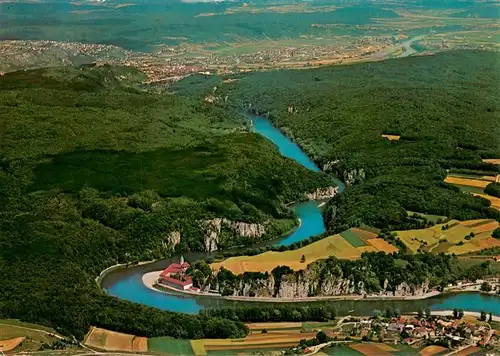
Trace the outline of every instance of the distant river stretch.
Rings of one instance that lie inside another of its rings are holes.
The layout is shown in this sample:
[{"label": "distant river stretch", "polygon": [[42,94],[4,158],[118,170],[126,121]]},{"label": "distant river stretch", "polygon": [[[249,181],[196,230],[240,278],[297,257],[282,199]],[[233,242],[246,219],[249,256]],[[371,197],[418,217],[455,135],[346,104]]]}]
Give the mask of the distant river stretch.
[{"label": "distant river stretch", "polygon": [[[105,276],[101,284],[102,288],[109,294],[120,298],[165,310],[188,313],[196,313],[207,307],[241,305],[245,303],[255,306],[256,302],[244,302],[230,301],[206,297],[178,296],[154,291],[144,286],[142,282],[142,274],[163,269],[173,261],[178,261],[179,256],[170,259],[158,261],[151,264],[133,267],[112,272]],[[412,301],[337,301],[328,303],[334,303],[338,306],[339,314],[370,315],[374,309],[384,309],[390,306],[398,308],[403,312],[411,312],[420,309],[429,308],[433,310],[448,310],[456,308],[472,311],[487,311],[500,316],[500,298],[492,296],[484,296],[477,293],[463,293],[424,300]],[[312,201],[298,204],[292,208],[301,221],[299,228],[286,237],[269,242],[274,245],[288,245],[325,232],[325,227],[321,210],[316,202]],[[319,167],[293,142],[277,129],[266,119],[262,117],[253,117],[253,126],[255,131],[271,141],[275,144],[283,156],[293,159],[308,169],[315,171],[320,171]],[[188,261],[203,257],[203,253],[186,254]],[[344,184],[338,180],[341,193],[344,189]],[[258,303],[263,305],[268,303]]]}]

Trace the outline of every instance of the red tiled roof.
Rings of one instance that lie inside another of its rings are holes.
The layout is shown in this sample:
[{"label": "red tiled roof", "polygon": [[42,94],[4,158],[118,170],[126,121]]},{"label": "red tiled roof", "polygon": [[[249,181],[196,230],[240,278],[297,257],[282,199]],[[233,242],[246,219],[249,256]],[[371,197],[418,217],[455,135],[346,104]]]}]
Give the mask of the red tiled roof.
[{"label": "red tiled roof", "polygon": [[188,268],[190,266],[189,263],[185,262],[183,264],[175,263],[173,263],[166,268],[161,274],[162,278],[165,274],[165,276],[169,274],[174,274],[182,272]]},{"label": "red tiled roof", "polygon": [[162,276],[162,279],[173,284],[175,284],[181,286],[185,286],[191,284],[192,284],[192,278],[190,277],[185,277],[185,280],[183,281],[180,280],[172,277],[166,276]]}]

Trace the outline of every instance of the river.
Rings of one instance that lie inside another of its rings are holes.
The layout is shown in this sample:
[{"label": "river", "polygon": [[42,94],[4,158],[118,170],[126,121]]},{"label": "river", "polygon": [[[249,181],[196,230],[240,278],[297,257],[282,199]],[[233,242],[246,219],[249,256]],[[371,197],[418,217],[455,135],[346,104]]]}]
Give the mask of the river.
[{"label": "river", "polygon": [[[170,259],[158,261],[150,264],[112,271],[104,277],[101,283],[102,288],[110,295],[134,302],[141,303],[164,310],[187,313],[196,313],[207,307],[241,305],[245,302],[230,301],[207,297],[181,296],[154,291],[146,287],[142,282],[142,275],[148,272],[160,270],[167,267],[173,261],[177,262],[180,256],[175,256]],[[374,309],[384,309],[390,306],[398,309],[402,312],[412,312],[420,309],[429,308],[433,310],[448,310],[456,308],[477,312],[484,311],[491,312],[496,315],[500,315],[500,298],[493,296],[487,296],[472,292],[446,295],[424,300],[400,301],[376,300],[355,300],[328,302],[336,304],[339,314],[370,315]],[[325,232],[325,227],[321,211],[318,202],[311,201],[294,205],[293,210],[301,221],[301,225],[292,233],[285,237],[268,242],[275,245],[288,245]],[[271,141],[276,145],[283,156],[293,159],[305,167],[314,171],[320,171],[319,167],[293,142],[267,120],[261,117],[253,117],[253,124],[254,130]],[[189,253],[184,255],[189,262],[203,257],[206,253]],[[342,182],[338,181],[341,192],[345,189]],[[256,302],[246,302],[255,305]],[[312,303],[325,303],[323,302],[308,302]]]}]

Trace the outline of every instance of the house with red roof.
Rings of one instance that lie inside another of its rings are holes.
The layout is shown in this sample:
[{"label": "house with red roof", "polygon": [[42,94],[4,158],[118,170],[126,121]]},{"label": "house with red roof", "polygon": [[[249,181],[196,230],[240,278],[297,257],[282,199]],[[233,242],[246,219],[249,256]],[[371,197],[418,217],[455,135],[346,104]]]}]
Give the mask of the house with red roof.
[{"label": "house with red roof", "polygon": [[186,275],[187,270],[190,266],[189,263],[185,262],[183,256],[181,256],[180,262],[171,264],[159,275],[158,283],[177,289],[182,290],[189,290],[193,288],[192,286],[193,284],[192,278]]}]

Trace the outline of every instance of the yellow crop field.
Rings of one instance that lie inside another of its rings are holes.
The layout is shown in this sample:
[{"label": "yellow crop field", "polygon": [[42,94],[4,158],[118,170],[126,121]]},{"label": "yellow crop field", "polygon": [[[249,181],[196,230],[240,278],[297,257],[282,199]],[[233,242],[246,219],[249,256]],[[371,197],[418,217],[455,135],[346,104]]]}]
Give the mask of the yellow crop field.
[{"label": "yellow crop field", "polygon": [[499,209],[500,209],[500,198],[494,197],[486,194],[482,194],[474,193],[474,195],[482,197],[490,201],[492,207]]},{"label": "yellow crop field", "polygon": [[250,330],[260,330],[264,329],[268,330],[277,329],[298,328],[302,328],[302,322],[266,322],[264,323],[248,323],[246,324]]},{"label": "yellow crop field", "polygon": [[500,158],[496,158],[498,159],[483,159],[482,161],[485,163],[493,164],[498,165],[500,165]]},{"label": "yellow crop field", "polygon": [[389,254],[391,253],[398,252],[398,249],[394,246],[390,244],[386,241],[382,239],[379,238],[375,239],[370,239],[366,241],[373,246],[376,250],[384,252]]},{"label": "yellow crop field", "polygon": [[25,337],[19,337],[15,338],[6,340],[0,340],[0,351],[3,352],[7,352],[13,350],[18,346],[24,341]]},{"label": "yellow crop field", "polygon": [[381,137],[391,140],[391,141],[396,140],[396,141],[400,140],[400,135],[396,135],[382,134]]},{"label": "yellow crop field", "polygon": [[[375,252],[380,251],[388,253],[397,252],[398,249],[377,236],[375,233],[360,229],[353,229],[346,231],[358,236],[350,236],[355,238],[365,245],[356,247],[339,234],[330,236],[296,250],[284,251],[285,252],[270,251],[254,256],[243,256],[233,257],[220,262],[213,263],[211,266],[214,270],[218,270],[222,267],[231,271],[235,274],[241,274],[245,272],[271,272],[274,268],[284,265],[288,266],[294,270],[302,270],[307,268],[307,265],[317,260],[325,259],[331,256],[341,259],[355,260],[360,258],[362,253],[367,252]],[[305,262],[300,262],[303,255],[305,258]]]},{"label": "yellow crop field", "polygon": [[207,354],[205,347],[204,340],[191,340],[190,342],[193,351],[196,356],[203,356]]},{"label": "yellow crop field", "polygon": [[[423,248],[427,247],[431,252],[435,250],[441,252],[460,254],[477,251],[495,246],[500,245],[500,242],[495,239],[491,238],[491,233],[500,225],[497,221],[490,219],[478,219],[460,222],[453,219],[445,224],[438,224],[432,227],[425,229],[401,231],[396,232],[398,236],[409,249],[413,252],[417,252],[419,248]],[[474,232],[474,237],[468,240],[464,238]]]},{"label": "yellow crop field", "polygon": [[491,182],[477,179],[473,179],[458,177],[449,176],[445,178],[444,182],[451,184],[455,184],[459,185],[475,187],[481,188],[485,188]]},{"label": "yellow crop field", "polygon": [[108,351],[142,352],[147,352],[148,350],[147,338],[139,337],[133,335],[115,332],[100,328],[92,327],[87,336],[84,343],[85,345]]},{"label": "yellow crop field", "polygon": [[[343,238],[339,235],[333,235],[313,243],[296,250],[284,251],[285,252],[270,251],[254,256],[243,256],[233,257],[217,263],[213,263],[211,267],[216,270],[220,269],[222,266],[236,274],[241,274],[247,271],[258,272],[270,272],[279,265],[286,265],[295,270],[301,270],[306,269],[307,265],[319,259],[324,259],[333,255],[339,258],[358,259],[361,254],[356,248],[351,245]],[[300,261],[303,254],[307,262],[301,263]]]},{"label": "yellow crop field", "polygon": [[495,176],[483,176],[479,179],[491,182],[495,182],[497,179],[497,177]]}]

